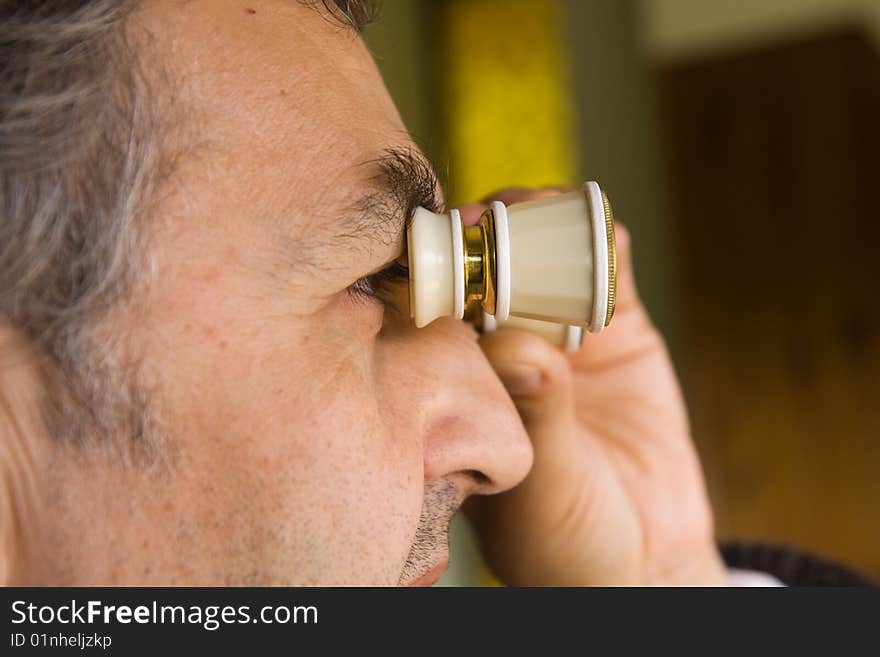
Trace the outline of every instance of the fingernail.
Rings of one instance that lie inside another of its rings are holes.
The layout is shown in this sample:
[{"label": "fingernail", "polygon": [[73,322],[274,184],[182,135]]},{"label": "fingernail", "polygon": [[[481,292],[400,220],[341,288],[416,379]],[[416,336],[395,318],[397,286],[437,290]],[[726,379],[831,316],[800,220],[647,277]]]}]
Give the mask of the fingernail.
[{"label": "fingernail", "polygon": [[511,395],[521,395],[534,394],[539,388],[541,384],[541,372],[537,368],[522,364],[514,363],[504,363],[495,366],[495,370],[500,379]]}]

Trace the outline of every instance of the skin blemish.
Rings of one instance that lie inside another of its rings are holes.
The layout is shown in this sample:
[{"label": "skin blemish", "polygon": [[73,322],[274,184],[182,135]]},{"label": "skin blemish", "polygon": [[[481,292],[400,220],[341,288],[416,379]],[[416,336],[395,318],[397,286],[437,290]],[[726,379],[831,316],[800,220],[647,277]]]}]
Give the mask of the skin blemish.
[{"label": "skin blemish", "polygon": [[251,8],[247,8],[247,9],[245,10],[247,14],[254,15],[256,14],[256,10]]},{"label": "skin blemish", "polygon": [[285,89],[281,89],[280,91],[280,95],[282,96],[286,96],[287,94],[286,90]]}]

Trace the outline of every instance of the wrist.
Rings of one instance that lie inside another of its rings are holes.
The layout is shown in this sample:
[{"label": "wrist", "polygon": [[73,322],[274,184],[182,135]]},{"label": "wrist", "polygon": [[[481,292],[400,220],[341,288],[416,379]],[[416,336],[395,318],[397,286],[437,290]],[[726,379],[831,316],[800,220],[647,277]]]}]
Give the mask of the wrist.
[{"label": "wrist", "polygon": [[719,553],[713,545],[695,558],[689,559],[679,567],[662,573],[651,584],[657,586],[695,587],[704,586],[717,586],[722,587],[728,585],[727,571]]}]

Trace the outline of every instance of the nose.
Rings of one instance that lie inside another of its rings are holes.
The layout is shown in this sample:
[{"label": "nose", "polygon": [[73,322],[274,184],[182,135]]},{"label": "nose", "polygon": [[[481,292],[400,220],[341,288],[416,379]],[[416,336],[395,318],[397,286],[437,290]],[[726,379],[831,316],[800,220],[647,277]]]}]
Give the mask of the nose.
[{"label": "nose", "polygon": [[410,425],[423,440],[424,476],[426,480],[463,473],[472,486],[466,493],[491,494],[510,489],[524,479],[531,467],[533,455],[530,441],[512,401],[477,344],[475,330],[460,320],[442,318],[421,329],[413,328],[394,338],[394,356],[387,359],[386,366],[393,367],[397,374],[391,378],[397,383],[391,391],[398,420]]}]

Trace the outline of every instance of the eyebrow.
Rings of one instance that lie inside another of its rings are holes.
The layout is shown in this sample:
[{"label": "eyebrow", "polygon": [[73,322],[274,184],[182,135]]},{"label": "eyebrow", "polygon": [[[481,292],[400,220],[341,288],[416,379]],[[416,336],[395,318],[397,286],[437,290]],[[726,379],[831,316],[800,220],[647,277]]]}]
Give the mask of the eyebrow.
[{"label": "eyebrow", "polygon": [[378,0],[301,0],[319,11],[323,7],[322,15],[331,19],[347,27],[351,27],[359,33],[363,31],[366,26],[378,20],[380,12],[380,5]]},{"label": "eyebrow", "polygon": [[431,166],[421,153],[414,149],[406,148],[389,148],[379,157],[363,164],[372,169],[369,179],[371,189],[350,205],[344,214],[347,218],[346,227],[334,235],[335,240],[352,240],[374,247],[386,247],[394,243],[409,226],[414,211],[421,206],[433,212],[442,212],[443,205],[436,176]]}]

